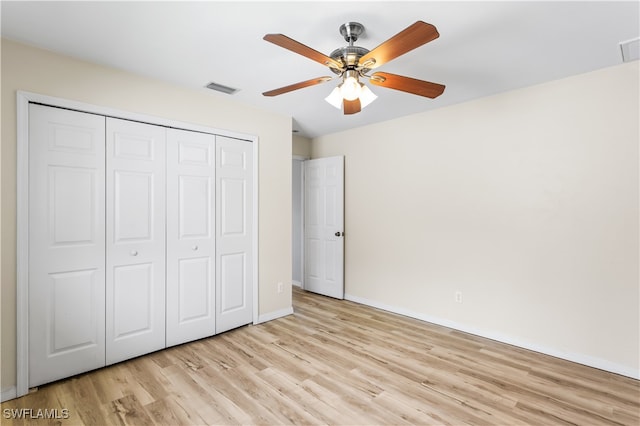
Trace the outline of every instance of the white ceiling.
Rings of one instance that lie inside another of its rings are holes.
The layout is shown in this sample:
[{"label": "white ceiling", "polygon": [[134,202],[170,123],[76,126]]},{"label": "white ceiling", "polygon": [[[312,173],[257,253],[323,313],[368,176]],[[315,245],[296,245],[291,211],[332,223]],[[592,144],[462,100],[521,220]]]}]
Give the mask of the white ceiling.
[{"label": "white ceiling", "polygon": [[[55,2],[21,2],[1,1],[2,36],[93,62],[129,71],[201,91],[213,97],[228,98],[293,117],[295,130],[309,138],[419,112],[622,63],[619,43],[640,36],[640,2],[482,2],[366,2],[362,1],[340,2]],[[282,33],[327,55],[345,43],[337,28],[348,20],[362,23],[367,30],[356,44],[371,49],[418,20],[434,24],[440,33],[439,38],[377,69],[447,85],[444,95],[434,100],[379,87],[371,88],[380,97],[358,115],[346,116],[323,100],[337,83],[330,82],[271,98],[261,96],[262,92],[317,77],[333,75],[326,67],[261,39],[266,33]],[[211,81],[241,89],[234,96],[213,92],[203,87]]]}]

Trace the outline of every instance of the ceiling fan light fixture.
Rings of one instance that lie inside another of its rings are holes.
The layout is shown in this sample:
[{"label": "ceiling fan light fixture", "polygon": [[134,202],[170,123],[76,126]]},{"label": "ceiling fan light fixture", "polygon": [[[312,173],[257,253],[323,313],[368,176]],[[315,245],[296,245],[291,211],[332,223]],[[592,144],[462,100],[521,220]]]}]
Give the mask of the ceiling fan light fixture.
[{"label": "ceiling fan light fixture", "polygon": [[336,86],[332,91],[325,99],[327,102],[338,109],[342,109],[342,103],[343,99],[341,91],[340,86]]},{"label": "ceiling fan light fixture", "polygon": [[[333,89],[331,93],[324,99],[333,106],[338,109],[342,109],[344,97],[342,91],[342,84]],[[361,108],[364,108],[374,101],[377,97],[367,86],[362,83],[358,83],[360,86],[360,92],[359,97]]]}]

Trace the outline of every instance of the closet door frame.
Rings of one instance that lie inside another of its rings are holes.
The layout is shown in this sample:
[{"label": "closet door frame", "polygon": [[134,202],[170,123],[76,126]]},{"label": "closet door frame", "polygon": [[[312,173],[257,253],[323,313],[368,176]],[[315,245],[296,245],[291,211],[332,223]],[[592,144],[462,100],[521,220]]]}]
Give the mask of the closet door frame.
[{"label": "closet door frame", "polygon": [[253,284],[253,325],[259,323],[258,291],[259,286],[258,275],[258,233],[258,196],[259,192],[258,179],[259,138],[253,135],[217,129],[209,127],[106,107],[18,90],[16,99],[17,103],[17,206],[16,281],[16,369],[17,373],[16,396],[20,397],[28,393],[29,365],[29,296],[28,292],[29,276],[29,202],[28,198],[29,178],[29,104],[34,103],[122,119],[141,122],[166,127],[213,134],[252,142],[253,150],[253,202],[252,219],[254,231],[252,241],[253,260],[252,264]]}]

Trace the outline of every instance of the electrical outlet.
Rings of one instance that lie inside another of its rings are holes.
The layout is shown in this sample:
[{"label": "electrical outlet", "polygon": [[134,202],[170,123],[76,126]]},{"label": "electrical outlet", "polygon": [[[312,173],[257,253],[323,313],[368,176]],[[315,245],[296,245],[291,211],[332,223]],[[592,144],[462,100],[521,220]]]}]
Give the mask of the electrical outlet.
[{"label": "electrical outlet", "polygon": [[462,293],[461,291],[456,291],[455,294],[455,302],[461,304],[463,302]]},{"label": "electrical outlet", "polygon": [[282,282],[278,282],[277,285],[277,291],[278,293],[282,293],[283,291],[283,284]]}]

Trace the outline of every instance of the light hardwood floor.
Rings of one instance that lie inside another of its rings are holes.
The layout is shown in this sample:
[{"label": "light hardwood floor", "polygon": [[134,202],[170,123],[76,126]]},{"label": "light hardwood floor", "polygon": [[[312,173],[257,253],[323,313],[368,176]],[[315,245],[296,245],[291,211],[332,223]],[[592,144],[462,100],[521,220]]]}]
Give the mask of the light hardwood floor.
[{"label": "light hardwood floor", "polygon": [[[2,404],[1,424],[83,424],[87,425],[148,424],[258,424],[265,425],[288,424],[376,425],[380,424],[527,425],[575,424],[582,425],[617,424],[640,425],[640,382],[635,380],[345,301],[339,301],[294,289],[294,315],[256,326],[243,327],[217,336],[165,350],[41,387],[37,392]],[[5,419],[6,409],[28,408],[35,417],[38,409],[57,409],[60,417],[68,409],[69,419],[16,421]]]}]

